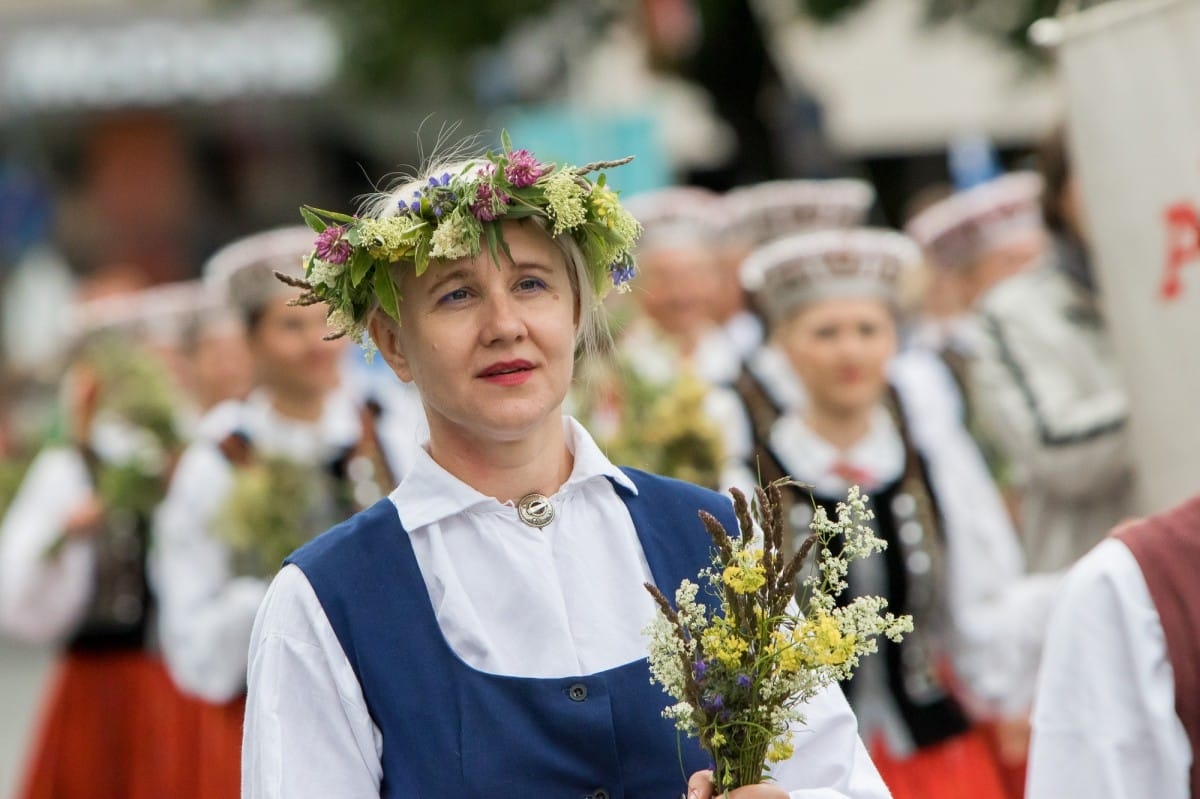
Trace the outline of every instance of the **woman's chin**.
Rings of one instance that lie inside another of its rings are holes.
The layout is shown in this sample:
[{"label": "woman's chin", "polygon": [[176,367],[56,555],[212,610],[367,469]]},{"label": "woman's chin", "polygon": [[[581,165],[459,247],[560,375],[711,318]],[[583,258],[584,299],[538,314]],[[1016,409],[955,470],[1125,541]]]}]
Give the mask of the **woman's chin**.
[{"label": "woman's chin", "polygon": [[458,424],[453,425],[469,438],[484,442],[504,444],[526,440],[543,430],[561,427],[563,411],[561,401],[557,404],[514,401],[494,403],[474,414],[469,415]]}]

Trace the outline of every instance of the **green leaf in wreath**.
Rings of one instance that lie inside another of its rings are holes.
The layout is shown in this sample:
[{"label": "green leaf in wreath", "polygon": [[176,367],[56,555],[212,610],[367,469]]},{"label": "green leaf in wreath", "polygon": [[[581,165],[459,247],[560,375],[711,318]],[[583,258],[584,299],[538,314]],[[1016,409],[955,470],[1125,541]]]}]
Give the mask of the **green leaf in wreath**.
[{"label": "green leaf in wreath", "polygon": [[399,298],[389,270],[385,269],[377,269],[375,276],[375,292],[379,299],[381,308],[394,320],[399,321]]},{"label": "green leaf in wreath", "polygon": [[349,265],[349,270],[352,286],[357,287],[361,284],[366,275],[374,264],[374,260],[367,249],[363,248],[354,250]]},{"label": "green leaf in wreath", "polygon": [[323,220],[307,206],[301,206],[300,212],[306,224],[316,233],[322,233],[328,226],[324,220]]},{"label": "green leaf in wreath", "polygon": [[343,224],[353,224],[357,220],[352,216],[338,212],[330,211],[309,206],[302,206],[311,212],[329,220]]}]

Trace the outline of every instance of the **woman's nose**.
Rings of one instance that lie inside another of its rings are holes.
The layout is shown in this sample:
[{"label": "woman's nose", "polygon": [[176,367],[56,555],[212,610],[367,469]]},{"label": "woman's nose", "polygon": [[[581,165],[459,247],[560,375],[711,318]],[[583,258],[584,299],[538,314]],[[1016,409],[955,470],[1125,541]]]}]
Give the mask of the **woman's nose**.
[{"label": "woman's nose", "polygon": [[484,344],[523,339],[526,332],[526,328],[519,304],[510,294],[497,292],[488,296],[482,306],[482,320],[480,334]]}]

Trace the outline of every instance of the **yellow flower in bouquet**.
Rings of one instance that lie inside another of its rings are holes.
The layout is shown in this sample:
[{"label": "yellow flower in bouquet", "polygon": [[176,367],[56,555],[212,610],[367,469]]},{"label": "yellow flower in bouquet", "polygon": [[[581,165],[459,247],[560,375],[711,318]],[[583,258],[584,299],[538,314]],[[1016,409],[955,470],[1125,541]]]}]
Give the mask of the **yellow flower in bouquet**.
[{"label": "yellow flower in bouquet", "polygon": [[[866,525],[873,516],[857,487],[852,487],[833,520],[817,507],[807,540],[796,555],[785,562],[783,547],[785,525],[781,490],[786,480],[757,489],[752,504],[739,490],[731,489],[740,530],[735,538],[709,513],[699,514],[715,545],[712,565],[699,573],[713,607],[698,599],[701,585],[685,579],[675,593],[674,606],[654,585],[646,584],[660,610],[648,627],[651,679],[676,701],[663,712],[684,733],[696,737],[713,758],[715,785],[723,791],[761,782],[771,764],[791,757],[793,728],[804,722],[803,705],[830,684],[850,677],[862,656],[874,652],[879,634],[896,641],[912,629],[911,617],[885,613],[886,599],[867,595],[839,605],[850,561],[877,553],[887,545]],[[811,553],[816,552],[815,563],[805,567]]]}]

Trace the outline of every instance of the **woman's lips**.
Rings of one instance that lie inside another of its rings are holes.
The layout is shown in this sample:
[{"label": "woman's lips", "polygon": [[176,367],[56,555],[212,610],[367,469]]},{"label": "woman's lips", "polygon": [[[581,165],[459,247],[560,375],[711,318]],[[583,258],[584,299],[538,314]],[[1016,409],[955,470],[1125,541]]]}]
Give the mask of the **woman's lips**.
[{"label": "woman's lips", "polygon": [[843,382],[850,383],[860,381],[864,375],[863,370],[856,368],[845,368],[838,371],[838,378]]},{"label": "woman's lips", "polygon": [[481,371],[478,376],[491,384],[506,386],[518,385],[527,381],[531,375],[534,365],[530,362],[523,360],[499,362],[490,365]]}]

